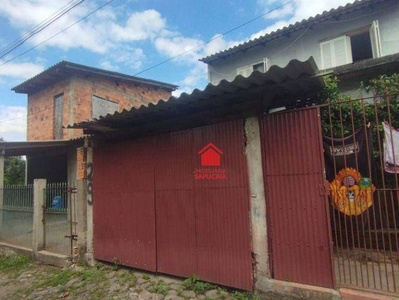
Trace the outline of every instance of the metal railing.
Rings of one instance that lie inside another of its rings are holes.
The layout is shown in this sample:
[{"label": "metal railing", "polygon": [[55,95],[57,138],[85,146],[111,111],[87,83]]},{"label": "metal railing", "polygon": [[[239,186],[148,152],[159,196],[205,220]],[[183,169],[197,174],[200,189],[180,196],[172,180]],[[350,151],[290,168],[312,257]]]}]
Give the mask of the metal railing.
[{"label": "metal railing", "polygon": [[360,288],[377,290],[390,293],[399,293],[399,287],[399,136],[399,132],[394,128],[399,128],[399,102],[398,97],[387,94],[382,96],[335,102],[321,108],[324,147],[326,166],[326,176],[329,183],[329,199],[331,203],[330,211],[332,234],[334,249],[334,262],[336,279],[338,286],[355,286]]},{"label": "metal railing", "polygon": [[20,185],[5,185],[4,187],[0,187],[0,190],[3,194],[3,208],[0,207],[1,220],[0,229],[0,241],[11,244],[28,248],[32,248],[33,215],[33,185],[22,186]]}]

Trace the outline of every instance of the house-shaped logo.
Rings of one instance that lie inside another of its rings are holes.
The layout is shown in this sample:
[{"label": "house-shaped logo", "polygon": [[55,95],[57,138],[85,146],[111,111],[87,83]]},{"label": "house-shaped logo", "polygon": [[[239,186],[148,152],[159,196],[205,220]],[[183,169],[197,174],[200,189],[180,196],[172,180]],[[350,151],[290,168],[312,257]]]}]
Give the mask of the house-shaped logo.
[{"label": "house-shaped logo", "polygon": [[220,166],[221,162],[221,156],[223,153],[221,150],[212,143],[208,143],[205,147],[201,149],[198,153],[201,157],[201,166]]}]

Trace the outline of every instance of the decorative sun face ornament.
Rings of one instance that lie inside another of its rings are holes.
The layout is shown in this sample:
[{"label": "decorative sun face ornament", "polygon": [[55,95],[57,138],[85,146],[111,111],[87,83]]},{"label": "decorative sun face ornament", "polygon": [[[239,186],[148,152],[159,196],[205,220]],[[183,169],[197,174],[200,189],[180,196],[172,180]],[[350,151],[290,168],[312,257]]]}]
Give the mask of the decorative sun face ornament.
[{"label": "decorative sun face ornament", "polygon": [[329,184],[330,190],[330,194],[333,206],[346,215],[359,215],[369,208],[373,203],[373,198],[372,196],[375,190],[375,187],[372,183],[370,178],[362,178],[360,173],[356,169],[350,168],[345,168],[338,172],[334,180]]}]

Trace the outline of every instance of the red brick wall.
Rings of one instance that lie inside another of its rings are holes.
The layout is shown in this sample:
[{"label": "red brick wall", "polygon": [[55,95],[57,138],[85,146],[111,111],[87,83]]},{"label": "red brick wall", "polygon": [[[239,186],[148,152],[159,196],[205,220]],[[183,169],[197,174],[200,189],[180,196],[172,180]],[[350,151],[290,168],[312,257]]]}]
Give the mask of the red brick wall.
[{"label": "red brick wall", "polygon": [[[128,84],[124,82],[115,82],[99,77],[94,76],[89,78],[80,78],[76,77],[57,83],[50,87],[37,93],[28,96],[28,107],[27,140],[50,140],[54,139],[54,97],[60,94],[64,94],[63,125],[65,126],[91,119],[92,108],[91,101],[93,95],[119,103],[119,111],[125,109],[129,110],[133,107],[137,108],[142,105],[146,105],[151,102],[156,103],[161,99],[168,99],[171,94],[167,90],[156,88],[150,88],[144,85],[138,85]],[[63,136],[64,139],[76,138],[82,135],[82,130],[76,130],[64,129]]]}]

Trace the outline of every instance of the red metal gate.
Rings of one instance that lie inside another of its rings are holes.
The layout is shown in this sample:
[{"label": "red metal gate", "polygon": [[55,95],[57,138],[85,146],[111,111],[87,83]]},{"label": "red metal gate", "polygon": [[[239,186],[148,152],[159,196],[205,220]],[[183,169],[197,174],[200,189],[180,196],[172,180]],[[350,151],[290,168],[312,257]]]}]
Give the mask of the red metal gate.
[{"label": "red metal gate", "polygon": [[[167,134],[156,139],[157,156],[156,179],[157,259],[158,271],[181,276],[197,275],[203,280],[248,290],[252,290],[252,265],[250,232],[248,184],[246,162],[244,154],[243,125],[241,121],[236,121]],[[211,159],[211,166],[201,159]]]},{"label": "red metal gate", "polygon": [[197,275],[203,280],[252,291],[253,283],[249,211],[248,177],[244,150],[244,130],[242,121],[235,121],[167,134],[146,140],[141,140],[96,147],[94,151],[94,240],[95,258],[112,262],[115,258],[123,265],[180,276]]},{"label": "red metal gate", "polygon": [[321,136],[319,108],[312,108],[268,115],[262,118],[262,131],[263,161],[265,173],[265,182],[267,194],[269,241],[272,258],[271,263],[273,277],[276,279],[331,288],[335,287],[332,264],[332,243],[328,215],[328,204],[324,180],[324,165]]},{"label": "red metal gate", "polygon": [[102,145],[95,148],[93,160],[95,166],[93,180],[93,202],[94,240],[94,254],[96,259],[112,262],[117,262],[123,265],[156,272],[155,214],[154,183],[154,144],[153,139],[148,139],[114,144],[106,146]]},{"label": "red metal gate", "polygon": [[164,273],[187,277],[197,273],[197,250],[196,239],[193,170],[193,160],[195,153],[193,153],[192,134],[188,131],[183,132],[173,133],[161,136],[156,138],[157,158],[157,163],[155,176],[156,190],[157,246],[157,259],[158,271]]},{"label": "red metal gate", "polygon": [[[199,169],[204,162],[201,158],[212,158],[213,148],[205,148],[211,141],[221,153],[220,169],[225,171],[226,179],[207,180],[195,179],[195,198],[198,260],[198,273],[200,277],[212,282],[252,291],[253,285],[249,209],[249,200],[248,177],[244,146],[244,128],[242,120],[237,121],[224,123],[200,128],[193,130],[196,158],[194,168]],[[200,157],[209,153],[211,157]],[[220,178],[223,178],[223,173],[219,173]]]}]

